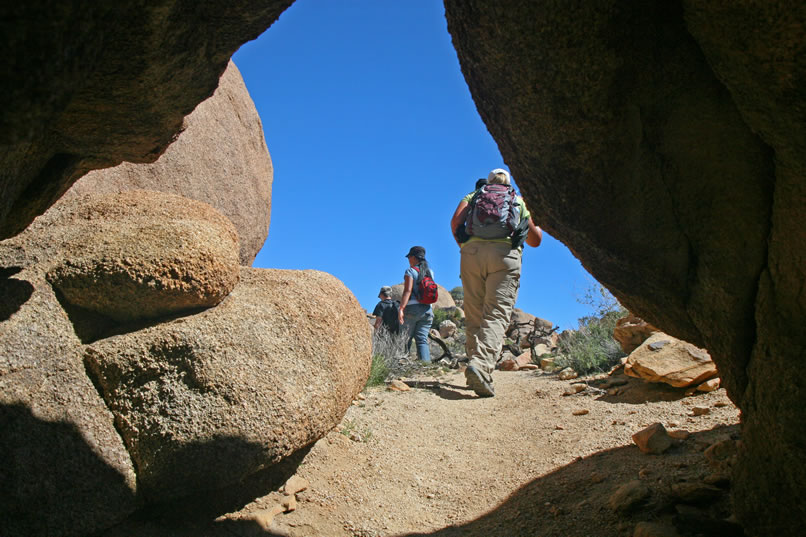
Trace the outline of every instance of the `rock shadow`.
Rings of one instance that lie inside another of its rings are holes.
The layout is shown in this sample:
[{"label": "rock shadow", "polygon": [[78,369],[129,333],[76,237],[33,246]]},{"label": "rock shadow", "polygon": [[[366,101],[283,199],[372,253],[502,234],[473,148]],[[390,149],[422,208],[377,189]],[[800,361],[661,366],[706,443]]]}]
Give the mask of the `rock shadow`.
[{"label": "rock shadow", "polygon": [[[651,402],[664,401],[677,401],[686,398],[686,391],[690,388],[679,388],[663,383],[655,383],[632,377],[624,377],[625,383],[615,386],[619,391],[614,394],[603,394],[596,400],[610,403],[633,404],[639,405]],[[590,383],[590,385],[596,387],[598,383],[595,381]]]},{"label": "rock shadow", "polygon": [[56,297],[72,324],[76,335],[82,343],[86,345],[105,338],[134,332],[171,321],[180,318],[200,313],[208,308],[197,308],[170,315],[157,318],[147,319],[124,323],[112,318],[88,309],[69,303],[57,288],[52,287]]},{"label": "rock shadow", "polygon": [[425,389],[446,400],[457,400],[478,398],[469,387],[452,384],[441,383],[437,381],[425,381],[409,380],[404,383],[414,389]]},{"label": "rock shadow", "polygon": [[3,491],[0,497],[0,535],[7,537],[23,537],[61,535],[85,535],[100,525],[111,525],[136,509],[136,500],[133,492],[121,474],[96,454],[76,427],[69,423],[45,421],[34,416],[28,406],[17,404],[7,404],[0,406],[0,479]]},{"label": "rock shadow", "polygon": [[208,489],[192,495],[168,501],[148,505],[114,527],[98,533],[93,537],[130,537],[134,535],[141,537],[220,537],[244,536],[279,537],[275,533],[265,530],[254,520],[219,519],[222,515],[239,511],[254,500],[277,490],[294,474],[314,444],[311,444],[268,468],[249,475],[238,483],[215,489]]},{"label": "rock shadow", "polygon": [[0,322],[6,321],[23,306],[33,293],[35,287],[28,281],[10,278],[15,274],[21,271],[22,267],[4,267],[0,269]]},{"label": "rock shadow", "polygon": [[[652,522],[675,526],[680,537],[742,537],[744,533],[739,525],[725,520],[731,515],[731,504],[727,488],[715,500],[677,508],[683,503],[671,495],[671,485],[684,481],[699,482],[708,469],[701,447],[726,438],[738,436],[738,425],[731,425],[694,433],[683,443],[661,455],[644,455],[633,445],[610,449],[582,458],[535,479],[512,493],[504,502],[477,519],[463,524],[450,526],[428,533],[410,533],[396,537],[619,537],[633,534],[633,528],[640,522]],[[650,493],[643,503],[626,512],[617,512],[609,506],[609,500],[621,485],[639,478],[649,487]]]}]

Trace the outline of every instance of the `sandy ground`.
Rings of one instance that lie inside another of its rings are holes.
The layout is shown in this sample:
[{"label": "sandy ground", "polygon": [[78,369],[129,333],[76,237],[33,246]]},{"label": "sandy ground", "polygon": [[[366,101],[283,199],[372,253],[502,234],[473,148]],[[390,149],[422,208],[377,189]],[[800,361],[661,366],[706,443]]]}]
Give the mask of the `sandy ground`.
[{"label": "sandy ground", "polygon": [[[155,517],[139,526],[124,526],[106,535],[283,536],[287,537],[474,536],[634,536],[637,523],[648,522],[670,526],[675,520],[681,535],[725,535],[725,528],[711,524],[731,514],[728,492],[682,509],[670,490],[677,483],[700,483],[713,473],[702,451],[719,441],[738,437],[738,412],[723,390],[686,396],[684,390],[624,377],[618,394],[609,395],[591,378],[566,381],[538,372],[494,372],[495,397],[481,399],[465,387],[463,374],[450,370],[405,380],[412,389],[402,392],[370,388],[351,406],[339,427],[317,443],[289,472],[308,481],[308,488],[296,494],[296,510],[267,516],[285,497],[277,489],[241,507],[207,520],[202,517],[192,525],[159,526]],[[632,434],[658,421],[671,431],[682,430],[692,433],[659,456],[641,453],[631,438]],[[636,508],[625,513],[615,511],[609,503],[617,488],[635,479],[647,485],[652,494]],[[562,395],[573,383],[586,383],[586,390],[574,395]]]}]

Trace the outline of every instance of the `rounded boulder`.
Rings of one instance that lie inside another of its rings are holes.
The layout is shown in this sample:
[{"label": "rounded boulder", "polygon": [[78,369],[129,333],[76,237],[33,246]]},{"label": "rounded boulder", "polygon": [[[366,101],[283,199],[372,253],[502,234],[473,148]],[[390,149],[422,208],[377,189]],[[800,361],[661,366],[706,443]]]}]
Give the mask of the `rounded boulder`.
[{"label": "rounded boulder", "polygon": [[55,206],[45,216],[47,221],[38,223],[47,230],[46,240],[59,245],[59,258],[47,272],[47,279],[68,303],[109,317],[121,322],[158,317],[214,306],[223,300],[239,280],[239,255],[238,236],[231,222],[210,205],[175,195],[141,190],[133,190],[116,194],[84,196]]}]

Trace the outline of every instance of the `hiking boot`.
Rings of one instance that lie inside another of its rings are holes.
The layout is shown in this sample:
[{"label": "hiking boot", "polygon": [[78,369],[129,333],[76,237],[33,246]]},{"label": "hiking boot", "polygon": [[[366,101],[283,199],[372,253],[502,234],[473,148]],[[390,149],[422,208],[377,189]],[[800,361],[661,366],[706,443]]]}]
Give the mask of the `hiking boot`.
[{"label": "hiking boot", "polygon": [[480,397],[491,397],[495,395],[492,383],[485,381],[480,372],[473,366],[468,365],[465,374],[468,386]]}]

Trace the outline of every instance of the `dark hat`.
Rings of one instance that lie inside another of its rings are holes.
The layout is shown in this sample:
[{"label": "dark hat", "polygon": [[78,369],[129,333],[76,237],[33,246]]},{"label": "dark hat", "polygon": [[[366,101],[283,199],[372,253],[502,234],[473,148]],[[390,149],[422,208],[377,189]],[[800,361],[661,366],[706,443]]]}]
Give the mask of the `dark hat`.
[{"label": "dark hat", "polygon": [[426,255],[425,248],[419,246],[412,246],[409,251],[404,257],[414,256],[418,259],[421,260],[425,259],[425,253]]},{"label": "dark hat", "polygon": [[391,296],[392,292],[392,290],[390,286],[382,286],[380,289],[379,295],[390,296]]},{"label": "dark hat", "polygon": [[481,178],[477,180],[475,184],[475,190],[477,190],[488,183],[486,178]]}]

